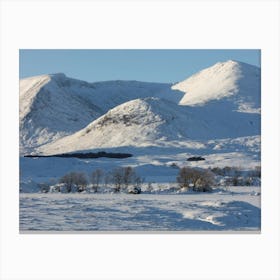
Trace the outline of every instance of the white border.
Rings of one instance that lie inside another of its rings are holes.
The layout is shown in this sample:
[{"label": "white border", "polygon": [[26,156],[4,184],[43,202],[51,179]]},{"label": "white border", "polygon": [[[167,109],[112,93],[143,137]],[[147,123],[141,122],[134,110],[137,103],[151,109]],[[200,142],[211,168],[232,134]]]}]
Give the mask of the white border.
[{"label": "white border", "polygon": [[[139,1],[24,1],[1,1],[1,176],[1,279],[200,279],[279,279],[279,239],[280,235],[279,198],[279,127],[279,1],[273,1]],[[262,202],[262,233],[258,235],[189,234],[185,235],[66,235],[20,235],[18,230],[18,53],[19,48],[185,48],[189,49],[204,48],[249,48],[262,49],[262,165],[263,169]]]}]

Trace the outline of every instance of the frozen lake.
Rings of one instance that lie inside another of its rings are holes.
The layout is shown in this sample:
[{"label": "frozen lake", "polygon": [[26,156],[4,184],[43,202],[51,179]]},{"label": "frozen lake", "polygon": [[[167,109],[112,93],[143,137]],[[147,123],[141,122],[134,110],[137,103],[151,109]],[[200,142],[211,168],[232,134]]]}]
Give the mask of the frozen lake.
[{"label": "frozen lake", "polygon": [[219,191],[212,193],[163,194],[142,194],[138,195],[124,194],[72,194],[50,193],[46,194],[36,193],[20,193],[20,232],[41,231],[90,231],[95,232],[114,231],[127,232],[138,231],[242,231],[260,231],[261,214],[260,205],[261,200],[260,187],[234,187],[229,191]]}]

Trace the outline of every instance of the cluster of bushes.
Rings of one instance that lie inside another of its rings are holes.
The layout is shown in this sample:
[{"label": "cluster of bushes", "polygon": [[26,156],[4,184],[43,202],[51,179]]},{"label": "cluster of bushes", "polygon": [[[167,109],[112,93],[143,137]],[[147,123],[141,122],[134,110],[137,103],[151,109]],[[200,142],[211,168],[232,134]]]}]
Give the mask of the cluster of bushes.
[{"label": "cluster of bushes", "polygon": [[188,167],[184,167],[179,170],[179,173],[177,177],[177,181],[181,189],[191,190],[195,191],[204,192],[210,191],[212,190],[211,186],[213,186],[214,182],[214,177],[213,173],[208,170],[197,169]]},{"label": "cluster of bushes", "polygon": [[[237,177],[242,175],[242,173],[246,173],[246,172],[237,167],[233,167],[227,166],[222,168],[218,167],[210,168],[210,169],[214,174],[222,176],[237,176]],[[261,167],[259,166],[255,166],[254,170],[249,171],[247,175],[252,177],[256,177],[260,178],[261,176]]]},{"label": "cluster of bushes", "polygon": [[240,176],[241,172],[239,168],[235,167],[234,167],[227,166],[222,168],[218,167],[210,168],[210,169],[215,175],[224,176]]},{"label": "cluster of bushes", "polygon": [[232,186],[247,186],[258,185],[260,181],[261,175],[261,166],[257,166],[253,169],[255,170],[247,171],[242,171],[240,168],[236,167],[232,167],[226,166],[228,167],[221,168],[217,167],[209,169],[216,175],[225,177],[225,180],[221,180],[223,185]]},{"label": "cluster of bushes", "polygon": [[106,173],[100,169],[93,170],[92,173],[88,175],[82,172],[71,172],[66,174],[59,179],[58,183],[51,186],[51,188],[49,184],[40,184],[41,192],[45,193],[50,191],[55,192],[63,192],[65,193],[90,191],[95,193],[99,191],[101,187],[107,188],[111,188],[114,192],[118,192],[122,191],[136,194],[141,192],[141,185],[144,180],[138,176],[133,168],[129,166],[130,167],[120,167]]},{"label": "cluster of bushes", "polygon": [[211,191],[213,186],[247,186],[260,185],[261,171],[261,166],[255,166],[254,170],[248,171],[243,171],[239,168],[235,167],[227,167],[221,168],[218,167],[206,169],[208,170],[202,169],[187,167],[180,168],[177,178],[177,182],[180,188],[188,190],[204,192]]},{"label": "cluster of bushes", "polygon": [[245,177],[239,176],[241,177],[226,177],[226,179],[224,181],[223,185],[232,186],[253,186],[260,185],[260,182],[259,177],[243,176]]}]

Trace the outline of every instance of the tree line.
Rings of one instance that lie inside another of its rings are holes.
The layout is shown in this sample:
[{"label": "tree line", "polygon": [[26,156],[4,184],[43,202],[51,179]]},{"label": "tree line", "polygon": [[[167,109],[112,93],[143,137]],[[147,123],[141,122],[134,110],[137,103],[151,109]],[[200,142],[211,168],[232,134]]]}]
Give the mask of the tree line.
[{"label": "tree line", "polygon": [[[53,190],[59,192],[64,192],[68,193],[73,192],[83,192],[87,190],[96,193],[101,191],[101,188],[111,188],[115,193],[124,192],[137,194],[141,193],[141,187],[145,179],[138,175],[133,167],[128,166],[126,167],[118,167],[108,172],[105,172],[101,169],[95,169],[89,174],[82,172],[70,172],[64,175],[58,180],[58,184],[52,186]],[[241,172],[238,168],[232,167],[202,169],[198,168],[186,167],[179,168],[176,179],[177,189],[186,191],[207,192],[212,191],[213,186],[218,186],[217,177],[221,176],[225,176],[226,180],[226,185],[230,186],[247,185],[252,185],[252,178],[261,178],[261,170],[259,166],[249,173],[249,177],[243,177]],[[50,184],[40,184],[40,188],[42,192],[50,192]],[[149,183],[147,190],[151,190],[151,183]]]},{"label": "tree line", "polygon": [[[54,190],[59,192],[62,191],[67,193],[74,192],[81,192],[86,191],[89,187],[92,192],[98,192],[102,186],[103,187],[113,186],[113,191],[116,192],[125,191],[133,193],[141,193],[141,184],[143,183],[144,179],[137,175],[135,169],[129,166],[127,167],[120,167],[116,168],[111,171],[105,173],[102,169],[96,169],[92,171],[89,175],[83,172],[77,172],[73,171],[68,173],[64,175],[58,180],[58,184],[55,185]],[[41,191],[46,192],[50,191],[46,184],[42,184]]]}]

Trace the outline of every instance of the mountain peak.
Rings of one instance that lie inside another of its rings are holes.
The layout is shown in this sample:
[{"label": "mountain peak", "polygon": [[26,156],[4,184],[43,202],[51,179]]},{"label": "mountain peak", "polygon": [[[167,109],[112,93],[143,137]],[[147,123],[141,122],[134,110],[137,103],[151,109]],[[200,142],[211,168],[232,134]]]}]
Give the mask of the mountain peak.
[{"label": "mountain peak", "polygon": [[48,75],[51,77],[58,78],[66,78],[66,75],[63,73],[53,73]]},{"label": "mountain peak", "polygon": [[259,68],[258,67],[247,63],[236,60],[226,60],[228,61],[218,62],[214,65],[211,67],[214,67],[216,65],[227,67],[238,67],[253,68],[251,69],[255,68]]},{"label": "mountain peak", "polygon": [[236,65],[241,63],[241,62],[234,60],[229,60],[225,61],[218,62],[215,64],[226,65]]},{"label": "mountain peak", "polygon": [[[230,97],[235,105],[237,111],[242,111],[246,107],[248,111],[255,112],[260,106],[259,93],[260,95],[260,70],[258,67],[241,62],[231,60],[224,62],[220,62],[193,75],[187,79],[172,86],[172,90],[177,90],[186,93],[180,101],[180,105],[197,106],[203,105],[211,101],[228,100]],[[244,108],[240,110],[240,106]]]}]

